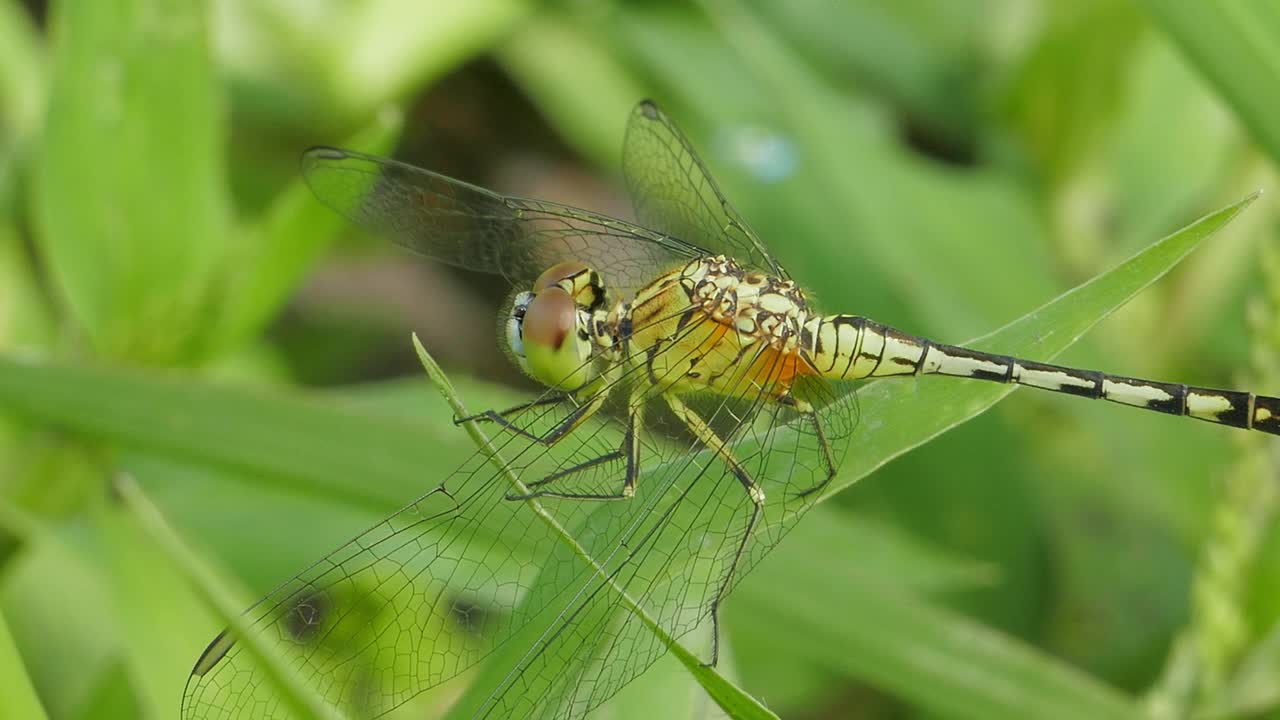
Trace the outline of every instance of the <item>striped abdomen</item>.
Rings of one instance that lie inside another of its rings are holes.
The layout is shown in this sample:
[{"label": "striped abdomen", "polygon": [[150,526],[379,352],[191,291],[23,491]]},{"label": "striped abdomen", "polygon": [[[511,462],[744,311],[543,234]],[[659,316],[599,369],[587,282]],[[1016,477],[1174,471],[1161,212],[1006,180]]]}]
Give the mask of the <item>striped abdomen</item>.
[{"label": "striped abdomen", "polygon": [[804,340],[814,368],[825,377],[836,380],[851,380],[875,377],[936,374],[1016,384],[1095,399],[1100,398],[1127,405],[1170,414],[1187,416],[1230,426],[1280,434],[1280,398],[1137,379],[1029,361],[932,342],[857,316],[837,315],[810,319],[804,326]]}]

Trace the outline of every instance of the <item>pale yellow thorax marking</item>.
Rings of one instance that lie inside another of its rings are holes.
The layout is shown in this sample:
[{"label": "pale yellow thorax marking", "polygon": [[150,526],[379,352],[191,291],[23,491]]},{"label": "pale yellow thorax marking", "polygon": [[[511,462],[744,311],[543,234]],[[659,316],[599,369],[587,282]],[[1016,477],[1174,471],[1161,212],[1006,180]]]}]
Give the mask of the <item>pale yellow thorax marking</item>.
[{"label": "pale yellow thorax marking", "polygon": [[[704,266],[693,264],[671,271],[638,292],[630,307],[632,326],[630,349],[633,363],[647,363],[648,380],[664,392],[679,393],[704,390],[735,397],[764,396],[779,397],[785,394],[798,374],[815,374],[796,350],[775,348],[767,334],[783,314],[796,311],[794,303],[779,294],[758,292],[760,282],[740,281],[729,275],[707,276]],[[736,297],[736,313],[725,312],[725,299],[715,302],[715,308],[689,297],[688,284],[709,280],[720,290],[731,288]],[[773,314],[773,319],[764,323],[755,321],[758,310]]]}]

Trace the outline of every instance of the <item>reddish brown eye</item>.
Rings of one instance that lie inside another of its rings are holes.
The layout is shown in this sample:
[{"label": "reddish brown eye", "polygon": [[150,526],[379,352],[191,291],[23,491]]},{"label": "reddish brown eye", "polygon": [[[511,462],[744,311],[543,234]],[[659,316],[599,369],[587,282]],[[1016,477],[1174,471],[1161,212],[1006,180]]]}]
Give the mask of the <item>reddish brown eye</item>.
[{"label": "reddish brown eye", "polygon": [[588,269],[586,265],[575,261],[567,261],[556,264],[544,271],[538,278],[531,289],[535,294],[554,285],[560,281],[578,274]]},{"label": "reddish brown eye", "polygon": [[557,351],[563,344],[566,338],[574,331],[576,322],[576,308],[572,297],[562,289],[557,287],[550,287],[539,292],[528,306],[523,323],[523,336],[526,346],[534,345]]}]

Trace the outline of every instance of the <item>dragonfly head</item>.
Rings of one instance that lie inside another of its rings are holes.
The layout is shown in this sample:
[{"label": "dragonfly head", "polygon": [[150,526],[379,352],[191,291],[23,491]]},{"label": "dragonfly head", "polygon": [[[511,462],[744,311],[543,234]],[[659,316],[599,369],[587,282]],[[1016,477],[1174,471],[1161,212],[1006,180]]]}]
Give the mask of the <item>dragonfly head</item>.
[{"label": "dragonfly head", "polygon": [[592,341],[589,329],[591,313],[604,303],[604,291],[598,274],[581,263],[565,262],[549,268],[537,280],[530,291],[517,293],[513,301],[511,311],[505,322],[505,336],[510,352],[522,370],[535,379],[551,387],[568,391],[577,390],[595,378],[596,370],[592,358]]}]

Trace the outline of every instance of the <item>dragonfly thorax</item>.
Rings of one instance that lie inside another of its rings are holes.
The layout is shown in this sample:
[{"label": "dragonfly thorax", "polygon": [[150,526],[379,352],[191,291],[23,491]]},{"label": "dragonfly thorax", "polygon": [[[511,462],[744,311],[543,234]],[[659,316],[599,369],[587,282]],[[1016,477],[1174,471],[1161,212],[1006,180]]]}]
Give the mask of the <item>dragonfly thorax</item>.
[{"label": "dragonfly thorax", "polygon": [[628,332],[619,332],[619,339],[627,344],[630,355],[645,364],[645,376],[662,389],[677,393],[705,391],[728,395],[763,394],[777,398],[786,396],[795,377],[814,373],[806,357],[805,328],[811,316],[803,293],[789,280],[751,270],[724,256],[701,257],[664,275],[638,291],[634,300],[623,306]]},{"label": "dragonfly thorax", "polygon": [[683,271],[682,284],[691,302],[718,323],[731,326],[743,341],[762,342],[781,352],[796,352],[802,329],[810,317],[807,301],[802,291],[794,282],[744,268],[733,260],[720,255],[690,263]]}]

